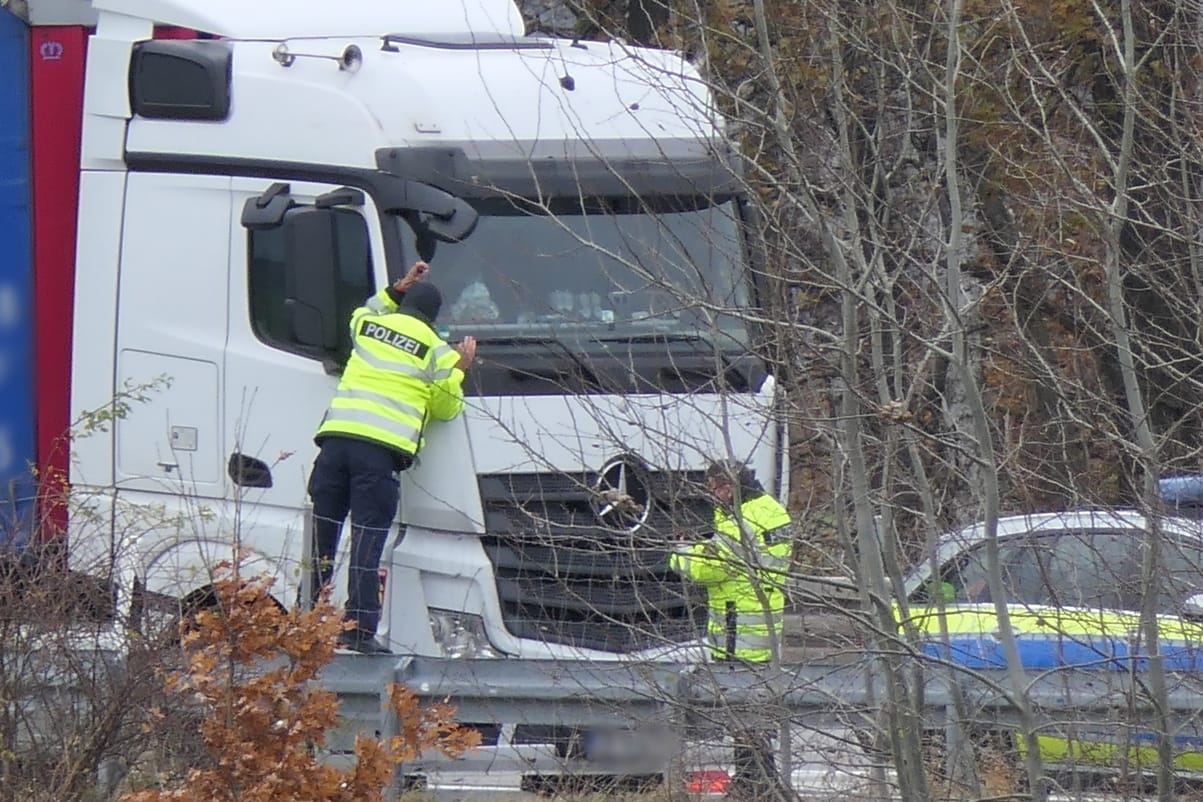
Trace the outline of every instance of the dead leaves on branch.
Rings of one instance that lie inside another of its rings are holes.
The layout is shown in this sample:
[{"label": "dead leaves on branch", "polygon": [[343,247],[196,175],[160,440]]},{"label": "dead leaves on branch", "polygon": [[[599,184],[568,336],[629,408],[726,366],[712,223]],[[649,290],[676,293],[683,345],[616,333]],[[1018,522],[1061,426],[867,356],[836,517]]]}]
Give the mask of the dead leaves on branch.
[{"label": "dead leaves on branch", "polygon": [[[358,802],[380,798],[397,765],[434,750],[455,757],[479,745],[479,732],[463,729],[454,722],[455,709],[447,704],[423,705],[413,692],[398,683],[389,686],[390,701],[401,725],[400,735],[384,742],[360,734],[355,743],[356,765],[346,769],[323,765],[317,752],[339,722],[337,696],[314,682],[322,668],[333,659],[337,635],[345,626],[341,613],[324,596],[313,610],[282,610],[270,595],[272,579],[242,577],[234,565],[221,566],[215,588],[217,605],[194,615],[182,629],[183,667],[165,678],[182,705],[197,705],[207,714],[200,728],[208,764],[191,770],[181,788],[143,790],[124,796],[122,802],[218,802],[222,800],[245,802]],[[154,726],[161,713],[152,715],[148,727]]]}]

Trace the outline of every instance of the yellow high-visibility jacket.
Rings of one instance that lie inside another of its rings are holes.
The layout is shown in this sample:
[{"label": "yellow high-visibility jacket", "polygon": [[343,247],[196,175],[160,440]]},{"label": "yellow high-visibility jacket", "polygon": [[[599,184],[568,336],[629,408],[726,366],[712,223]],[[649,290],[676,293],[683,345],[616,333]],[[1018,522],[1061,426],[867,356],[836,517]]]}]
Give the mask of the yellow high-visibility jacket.
[{"label": "yellow high-visibility jacket", "polygon": [[708,631],[712,655],[719,659],[735,659],[751,662],[767,662],[771,658],[774,639],[779,645],[783,621],[785,584],[791,557],[790,516],[784,507],[769,494],[761,494],[744,501],[735,516],[717,508],[714,513],[715,533],[711,540],[690,544],[670,556],[670,569],[707,588],[709,613]]},{"label": "yellow high-visibility jacket", "polygon": [[404,455],[412,456],[420,450],[423,442],[422,433],[429,417],[450,421],[463,410],[463,372],[457,365],[460,354],[442,340],[425,322],[413,316],[397,313],[397,305],[385,287],[353,312],[350,323],[353,348],[335,395],[315,436],[318,443],[328,434],[356,438],[384,445]]}]

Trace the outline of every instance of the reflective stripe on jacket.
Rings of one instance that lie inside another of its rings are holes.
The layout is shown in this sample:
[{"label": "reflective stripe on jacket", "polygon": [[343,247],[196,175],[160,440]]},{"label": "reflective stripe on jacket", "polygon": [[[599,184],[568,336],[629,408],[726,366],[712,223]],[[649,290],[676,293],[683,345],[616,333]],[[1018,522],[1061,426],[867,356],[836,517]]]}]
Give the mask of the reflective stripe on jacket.
[{"label": "reflective stripe on jacket", "polygon": [[457,366],[460,354],[440,339],[425,321],[399,312],[386,287],[353,312],[350,323],[353,348],[335,395],[317,432],[316,440],[335,433],[376,442],[410,456],[419,452],[423,441],[422,433],[429,416],[448,421],[463,411],[463,372]]},{"label": "reflective stripe on jacket", "polygon": [[670,557],[670,568],[707,588],[709,612],[708,631],[713,655],[721,659],[738,659],[750,662],[766,662],[771,659],[774,639],[779,643],[784,611],[784,590],[792,548],[789,532],[790,518],[784,507],[767,493],[742,502],[738,515],[729,515],[721,509],[715,509],[715,536],[710,540],[689,545]]}]

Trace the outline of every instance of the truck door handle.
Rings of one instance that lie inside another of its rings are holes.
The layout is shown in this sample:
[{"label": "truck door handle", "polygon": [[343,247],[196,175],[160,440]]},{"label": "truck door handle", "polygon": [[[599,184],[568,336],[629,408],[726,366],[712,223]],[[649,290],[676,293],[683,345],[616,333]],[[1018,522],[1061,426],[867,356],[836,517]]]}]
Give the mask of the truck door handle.
[{"label": "truck door handle", "polygon": [[266,462],[234,451],[230,456],[227,468],[228,474],[235,484],[242,487],[269,488],[273,486],[271,471]]}]

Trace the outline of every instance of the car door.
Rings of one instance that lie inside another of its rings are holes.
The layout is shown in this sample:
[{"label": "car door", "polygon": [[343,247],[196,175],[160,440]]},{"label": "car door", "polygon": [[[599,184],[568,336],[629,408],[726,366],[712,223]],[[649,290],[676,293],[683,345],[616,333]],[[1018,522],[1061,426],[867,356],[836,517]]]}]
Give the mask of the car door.
[{"label": "car door", "polygon": [[1203,605],[1199,604],[1203,588],[1203,543],[1195,536],[1185,533],[1178,533],[1165,538],[1163,542],[1160,557],[1161,568],[1159,581],[1154,585],[1157,596],[1156,608],[1159,618],[1160,650],[1164,656],[1166,671],[1203,672]]},{"label": "car door", "polygon": [[[1139,614],[1145,593],[1141,565],[1149,542],[1143,529],[1070,529],[1020,536],[1001,543],[999,558],[1008,611],[1022,667],[1037,672],[1074,667],[1095,671],[1110,668],[1118,672],[1144,672],[1148,650]],[[926,609],[917,618],[925,652],[973,669],[1006,666],[994,604],[986,587],[987,567],[984,545],[978,544],[944,563],[936,581],[919,590],[912,599]],[[1166,672],[1197,672],[1203,669],[1203,610],[1187,603],[1203,589],[1203,542],[1185,532],[1163,530],[1158,578],[1148,590],[1156,595],[1159,644]],[[1136,722],[1134,727],[1081,728],[1073,732],[1040,735],[1038,741],[1043,759],[1051,763],[1115,761],[1122,756],[1131,765],[1156,763],[1155,751],[1141,744],[1153,736]],[[1175,765],[1182,769],[1203,770],[1199,728],[1189,727],[1175,734]],[[943,590],[943,613],[932,612],[932,588]]]},{"label": "car door", "polygon": [[[1133,566],[1140,534],[1129,530],[1106,531],[1069,529],[1012,536],[999,545],[999,565],[1006,595],[1004,599],[1023,665],[1045,668],[1105,660],[1125,656],[1136,624],[1134,599],[1139,599],[1139,589],[1132,584],[1132,576],[1139,576],[1139,565]],[[916,619],[927,651],[976,667],[1005,665],[995,604],[988,587],[988,563],[984,544],[977,544],[942,565],[939,583],[944,599],[942,616],[934,612],[929,592],[916,598],[927,610]]]}]

